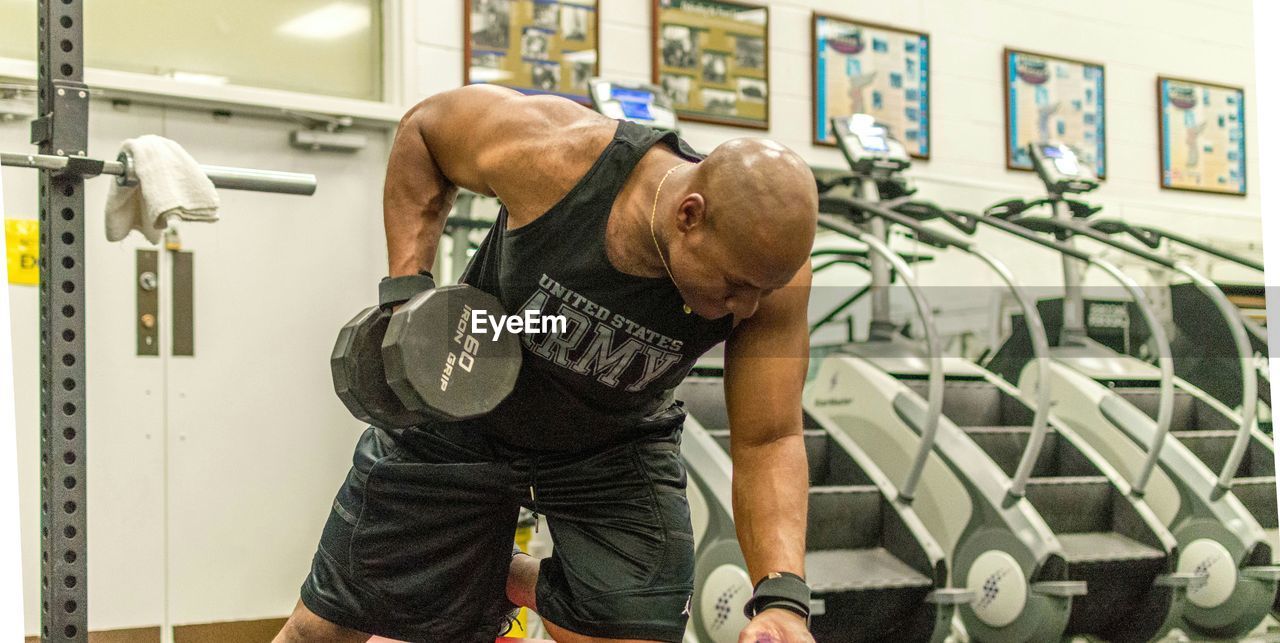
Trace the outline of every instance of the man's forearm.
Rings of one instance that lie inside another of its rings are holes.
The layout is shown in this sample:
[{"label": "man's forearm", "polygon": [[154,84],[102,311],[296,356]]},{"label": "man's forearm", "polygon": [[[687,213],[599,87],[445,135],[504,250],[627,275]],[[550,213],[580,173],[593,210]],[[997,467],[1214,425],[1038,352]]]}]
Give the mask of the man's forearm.
[{"label": "man's forearm", "polygon": [[391,149],[384,187],[384,222],[387,244],[390,276],[413,274],[434,264],[440,237],[458,189],[444,174],[432,157],[425,136],[430,107],[427,101],[417,107],[402,120]]},{"label": "man's forearm", "polygon": [[737,534],[753,584],[772,572],[786,571],[803,576],[808,496],[808,464],[802,435],[798,431],[794,434],[757,444],[733,443],[733,508]]}]

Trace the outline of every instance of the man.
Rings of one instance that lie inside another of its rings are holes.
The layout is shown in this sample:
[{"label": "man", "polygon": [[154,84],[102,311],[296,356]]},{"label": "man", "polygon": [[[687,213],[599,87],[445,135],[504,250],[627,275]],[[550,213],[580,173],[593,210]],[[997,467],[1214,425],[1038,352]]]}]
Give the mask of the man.
[{"label": "man", "polygon": [[[802,439],[800,397],[807,364],[807,305],[817,201],[814,179],[800,157],[770,140],[730,140],[702,160],[672,135],[606,118],[561,97],[529,97],[494,86],[471,86],[439,94],[420,103],[403,118],[391,152],[383,200],[391,276],[412,275],[430,265],[458,187],[500,198],[503,211],[461,280],[498,296],[508,311],[535,310],[568,318],[564,333],[522,336],[524,359],[514,392],[491,413],[476,420],[419,426],[395,435],[372,427],[361,438],[348,479],[339,492],[297,607],[276,641],[363,641],[371,634],[420,641],[491,641],[510,602],[536,610],[556,641],[681,641],[693,588],[693,545],[678,438],[685,413],[670,395],[701,353],[727,339],[725,396],[732,430],[734,512],[739,540],[760,601],[743,641],[811,642],[803,615],[809,606],[769,597],[762,588],[802,583],[807,506],[807,462]],[[545,561],[508,553],[520,505],[546,516],[556,550]]]}]

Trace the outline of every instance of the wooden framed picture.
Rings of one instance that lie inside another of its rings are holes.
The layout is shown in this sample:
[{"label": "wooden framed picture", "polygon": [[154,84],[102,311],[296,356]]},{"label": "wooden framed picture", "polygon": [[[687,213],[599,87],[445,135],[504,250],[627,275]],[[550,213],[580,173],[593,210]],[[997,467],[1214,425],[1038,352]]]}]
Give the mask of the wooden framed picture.
[{"label": "wooden framed picture", "polygon": [[761,129],[769,128],[768,33],[768,9],[764,6],[726,0],[653,0],[652,39],[652,81],[670,95],[680,119]]},{"label": "wooden framed picture", "polygon": [[830,118],[858,113],[870,114],[903,144],[913,157],[928,159],[930,152],[929,36],[925,33],[815,13],[812,19],[813,143],[823,145],[835,145],[835,139],[830,130]]},{"label": "wooden framed picture", "polygon": [[599,73],[599,31],[598,0],[464,0],[464,84],[490,83],[513,88],[526,93],[544,93],[560,95],[585,103],[589,102],[588,80]]},{"label": "wooden framed picture", "polygon": [[1003,55],[1004,67],[1006,164],[1009,169],[1032,170],[1033,164],[1026,146],[1030,143],[1060,142],[1072,146],[1082,163],[1093,168],[1100,180],[1106,177],[1105,104],[1105,67],[1100,64],[1029,52],[1005,49]]},{"label": "wooden framed picture", "polygon": [[1238,87],[1161,76],[1157,78],[1157,93],[1159,140],[1160,184],[1163,188],[1245,196],[1247,173],[1245,131],[1244,90]]}]

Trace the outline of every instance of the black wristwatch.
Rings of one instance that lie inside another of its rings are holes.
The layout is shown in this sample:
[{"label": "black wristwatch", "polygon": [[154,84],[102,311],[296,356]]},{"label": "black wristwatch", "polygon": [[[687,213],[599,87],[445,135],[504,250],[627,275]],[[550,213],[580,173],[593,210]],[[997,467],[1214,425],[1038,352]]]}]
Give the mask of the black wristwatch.
[{"label": "black wristwatch", "polygon": [[772,572],[756,584],[752,598],[744,605],[744,613],[749,620],[766,609],[779,608],[791,611],[801,616],[808,623],[810,615],[810,606],[811,590],[803,578],[790,572]]},{"label": "black wristwatch", "polygon": [[394,277],[384,277],[379,284],[379,307],[386,308],[404,303],[419,293],[436,287],[432,273],[427,270],[423,270],[416,274]]}]

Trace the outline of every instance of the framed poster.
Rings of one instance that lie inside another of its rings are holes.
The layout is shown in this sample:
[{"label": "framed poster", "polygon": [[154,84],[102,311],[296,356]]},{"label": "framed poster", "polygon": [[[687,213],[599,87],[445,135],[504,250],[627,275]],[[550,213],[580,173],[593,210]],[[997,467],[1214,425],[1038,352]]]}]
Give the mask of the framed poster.
[{"label": "framed poster", "polygon": [[598,74],[599,48],[598,0],[464,0],[464,84],[490,83],[513,88],[528,93],[546,93],[560,95],[585,103],[589,102],[587,81]]},{"label": "framed poster", "polygon": [[768,11],[767,7],[726,0],[654,0],[652,26],[652,81],[670,95],[680,119],[764,129],[769,127],[768,39]]},{"label": "framed poster", "polygon": [[831,117],[863,113],[871,115],[902,143],[913,157],[928,159],[930,153],[929,82],[929,34],[814,13],[812,21],[813,81],[813,140],[814,144],[835,145],[834,135],[830,131]]},{"label": "framed poster", "polygon": [[1028,52],[1004,49],[1004,60],[1006,161],[1008,169],[1033,170],[1033,165],[1026,146],[1030,143],[1062,142],[1072,147],[1082,163],[1094,168],[1099,180],[1106,177],[1104,66],[1099,64]]},{"label": "framed poster", "polygon": [[1160,176],[1162,188],[1239,195],[1246,195],[1246,174],[1244,93],[1242,88],[1189,80],[1157,77],[1157,101],[1159,112]]}]

